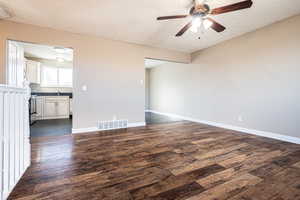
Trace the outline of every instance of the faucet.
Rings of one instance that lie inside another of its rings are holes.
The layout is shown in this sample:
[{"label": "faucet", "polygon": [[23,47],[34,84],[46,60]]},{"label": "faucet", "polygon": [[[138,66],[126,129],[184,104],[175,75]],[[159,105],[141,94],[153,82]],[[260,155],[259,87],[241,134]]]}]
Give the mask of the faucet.
[{"label": "faucet", "polygon": [[57,89],[57,95],[60,96],[61,92],[60,93],[59,89]]}]

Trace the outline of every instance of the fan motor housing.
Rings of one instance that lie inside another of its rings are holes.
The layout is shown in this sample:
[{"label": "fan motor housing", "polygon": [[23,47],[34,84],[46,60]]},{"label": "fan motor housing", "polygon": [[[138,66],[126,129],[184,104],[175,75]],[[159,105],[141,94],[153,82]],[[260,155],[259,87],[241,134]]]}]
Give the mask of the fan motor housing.
[{"label": "fan motor housing", "polygon": [[199,4],[195,6],[193,6],[190,10],[190,15],[195,16],[200,16],[202,17],[208,15],[210,11],[210,7],[206,4]]}]

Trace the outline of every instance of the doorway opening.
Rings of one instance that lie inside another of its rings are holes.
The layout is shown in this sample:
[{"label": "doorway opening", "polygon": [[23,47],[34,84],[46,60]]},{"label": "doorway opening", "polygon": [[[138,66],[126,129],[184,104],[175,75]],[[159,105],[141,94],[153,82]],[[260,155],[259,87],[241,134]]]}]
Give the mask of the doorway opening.
[{"label": "doorway opening", "polygon": [[147,125],[154,124],[166,123],[182,121],[179,118],[166,114],[166,109],[168,109],[163,106],[169,103],[164,101],[164,95],[168,95],[168,93],[173,88],[164,88],[163,83],[163,78],[157,72],[161,75],[160,71],[165,67],[170,67],[170,65],[174,64],[173,62],[161,60],[146,58],[145,61],[145,121]]},{"label": "doorway opening", "polygon": [[18,41],[8,40],[7,43],[7,65],[6,76],[7,84],[16,87],[24,87],[27,83],[31,90],[31,96],[29,102],[29,112],[30,134],[31,138],[35,137],[67,135],[72,133],[72,117],[73,83],[73,49],[69,48],[36,44]]}]

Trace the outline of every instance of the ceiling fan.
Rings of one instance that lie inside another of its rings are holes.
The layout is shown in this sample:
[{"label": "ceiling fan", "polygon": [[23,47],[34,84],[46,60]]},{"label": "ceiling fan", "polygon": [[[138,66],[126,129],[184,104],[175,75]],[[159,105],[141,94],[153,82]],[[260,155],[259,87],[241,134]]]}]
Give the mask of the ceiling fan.
[{"label": "ceiling fan", "polygon": [[194,0],[194,6],[190,9],[189,14],[185,15],[181,15],[167,16],[158,17],[157,20],[165,20],[172,19],[185,18],[191,15],[192,19],[192,20],[181,29],[176,35],[176,37],[182,36],[187,30],[191,28],[192,31],[195,32],[202,26],[206,29],[211,28],[217,32],[221,32],[225,30],[226,28],[222,25],[217,22],[213,19],[208,16],[213,15],[217,15],[229,12],[238,11],[236,10],[246,9],[251,7],[253,3],[252,0],[247,0],[233,4],[217,8],[211,9],[208,4],[205,4],[206,0],[205,0],[201,3],[198,2],[198,0]]}]

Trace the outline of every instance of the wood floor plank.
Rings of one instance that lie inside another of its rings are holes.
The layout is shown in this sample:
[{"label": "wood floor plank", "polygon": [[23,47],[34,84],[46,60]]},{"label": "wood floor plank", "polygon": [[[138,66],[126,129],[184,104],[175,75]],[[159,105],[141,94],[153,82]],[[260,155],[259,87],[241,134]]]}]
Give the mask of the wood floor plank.
[{"label": "wood floor plank", "polygon": [[247,144],[243,143],[239,144],[238,144],[228,147],[228,148],[213,150],[215,151],[210,151],[203,153],[199,153],[199,155],[194,156],[195,158],[199,160],[215,157],[221,155],[226,154],[237,149],[247,146]]},{"label": "wood floor plank", "polygon": [[195,182],[188,184],[172,189],[165,192],[160,193],[157,195],[149,198],[149,200],[182,200],[198,194],[204,191],[205,189]]},{"label": "wood floor plank", "polygon": [[293,165],[293,166],[299,168],[300,168],[300,162],[298,162]]},{"label": "wood floor plank", "polygon": [[231,168],[224,170],[220,172],[216,173],[204,178],[197,180],[197,184],[198,183],[205,188],[208,189],[218,184],[224,183],[225,181],[230,179],[232,177],[237,173],[235,169],[234,168]]},{"label": "wood floor plank", "polygon": [[240,190],[246,187],[249,187],[258,183],[262,181],[263,180],[255,176],[248,174],[243,174],[245,175],[236,178],[232,180],[205,191],[206,192],[201,193],[198,195],[189,198],[186,200],[197,200],[201,199],[210,200],[217,200],[215,199],[222,200],[226,199],[229,197]]},{"label": "wood floor plank", "polygon": [[191,162],[187,162],[183,165],[178,166],[170,169],[171,172],[175,175],[179,175],[193,170],[198,168],[202,168],[211,165],[216,164],[224,160],[232,158],[238,156],[238,154],[234,152],[230,152],[230,153],[220,155],[213,157],[208,158],[200,160],[194,160]]}]

